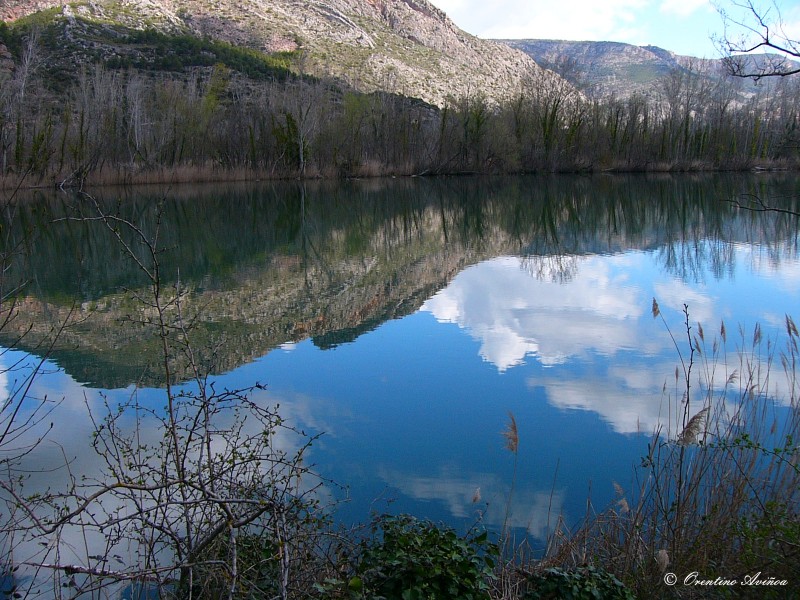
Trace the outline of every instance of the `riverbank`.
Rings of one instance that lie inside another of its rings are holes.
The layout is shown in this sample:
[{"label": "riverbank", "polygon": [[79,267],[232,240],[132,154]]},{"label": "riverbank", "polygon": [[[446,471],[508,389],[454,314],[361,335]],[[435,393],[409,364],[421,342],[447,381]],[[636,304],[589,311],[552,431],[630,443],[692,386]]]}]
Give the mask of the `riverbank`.
[{"label": "riverbank", "polygon": [[[303,177],[299,173],[267,171],[243,167],[227,168],[219,165],[209,164],[145,169],[120,167],[116,168],[103,167],[81,176],[70,173],[51,174],[45,177],[41,176],[7,174],[0,176],[0,190],[10,192],[19,189],[72,189],[86,187],[193,184],[274,181],[303,179],[308,180],[365,179],[371,178],[440,176],[451,177],[485,175],[524,175],[537,173],[505,173],[464,171],[442,172],[415,172],[412,168],[398,169],[388,169],[374,163],[357,169],[345,175],[331,171],[307,171]],[[554,174],[648,174],[724,173],[769,172],[800,172],[800,162],[783,159],[766,161],[754,161],[745,165],[722,168],[700,162],[685,163],[655,163],[633,168],[627,165],[621,165],[577,170],[558,170],[548,172]]]}]

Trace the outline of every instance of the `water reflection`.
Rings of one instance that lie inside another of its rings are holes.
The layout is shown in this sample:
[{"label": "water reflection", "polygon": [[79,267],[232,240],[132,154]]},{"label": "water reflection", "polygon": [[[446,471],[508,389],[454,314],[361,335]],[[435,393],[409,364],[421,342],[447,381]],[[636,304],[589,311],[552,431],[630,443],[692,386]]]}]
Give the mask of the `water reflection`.
[{"label": "water reflection", "polygon": [[[364,520],[370,509],[384,506],[460,523],[481,517],[491,526],[503,523],[512,465],[499,437],[509,409],[517,416],[521,436],[519,473],[510,522],[540,538],[558,513],[573,521],[581,516],[591,480],[600,505],[612,495],[612,478],[623,484],[644,447],[640,432],[649,433],[671,410],[663,390],[678,361],[668,331],[649,314],[652,297],[657,297],[669,322],[680,328],[683,306],[711,331],[724,319],[732,330],[758,322],[779,327],[797,305],[800,286],[797,221],[788,215],[742,212],[723,200],[748,192],[767,198],[793,198],[787,206],[798,211],[797,178],[711,177],[635,177],[463,179],[265,185],[256,187],[155,190],[121,198],[107,192],[97,194],[101,206],[152,233],[159,220],[163,272],[189,289],[184,308],[197,319],[193,337],[214,382],[231,388],[268,383],[264,403],[279,403],[290,422],[310,432],[325,432],[311,454],[323,474],[348,487],[351,501],[340,510],[345,519]],[[63,398],[58,414],[75,427],[53,438],[81,471],[97,471],[96,457],[82,451],[86,409],[102,410],[99,389],[114,403],[138,391],[156,399],[160,393],[154,336],[148,330],[129,326],[146,312],[132,297],[147,284],[103,226],[66,218],[92,214],[93,206],[80,198],[39,193],[4,214],[8,243],[27,249],[15,255],[6,283],[25,285],[13,325],[0,332],[1,342],[9,346],[25,331],[17,349],[35,354],[56,323],[72,318],[51,356],[63,372],[37,382],[36,397]],[[43,446],[29,457],[40,465],[57,463],[59,446]],[[482,501],[471,501],[479,487]]]},{"label": "water reflection", "polygon": [[[466,523],[479,521],[496,531],[502,530],[505,519],[505,505],[499,505],[511,493],[510,480],[503,480],[495,473],[471,473],[466,477],[460,477],[444,465],[439,472],[425,476],[412,471],[403,472],[381,469],[379,477],[408,497],[421,501],[435,501],[443,504],[451,517]],[[512,495],[507,526],[526,532],[536,539],[544,540],[555,524],[555,520],[564,510],[564,489],[536,489],[526,486]],[[483,496],[485,490],[489,492],[488,505]]]},{"label": "water reflection", "polygon": [[[123,198],[103,192],[99,200],[103,210],[131,220],[152,236],[158,221],[162,271],[172,284],[179,278],[191,291],[189,308],[201,312],[196,335],[206,346],[222,340],[221,353],[214,357],[214,372],[229,371],[283,344],[309,338],[325,349],[352,340],[388,320],[412,313],[468,265],[503,255],[522,256],[525,268],[539,280],[566,283],[600,264],[587,257],[655,249],[661,271],[686,284],[725,279],[735,268],[736,244],[756,248],[761,258],[776,265],[796,257],[797,235],[793,217],[743,212],[720,200],[747,192],[786,198],[795,180],[718,177],[699,178],[600,178],[521,178],[490,180],[415,180],[298,186],[293,184],[173,192],[160,190]],[[78,380],[102,387],[121,387],[137,381],[158,381],[145,360],[153,349],[142,332],[116,327],[122,317],[141,317],[141,308],[120,290],[136,290],[147,283],[101,223],[78,223],[65,217],[93,214],[93,207],[83,199],[40,194],[26,201],[5,227],[28,252],[18,254],[6,284],[28,282],[26,298],[14,331],[3,330],[1,338],[7,344],[22,331],[32,328],[24,347],[32,350],[56,322],[62,322],[78,301],[78,317],[93,317],[65,332],[54,356]],[[572,306],[602,302],[621,319],[631,308],[631,298],[596,297],[591,293],[573,301]],[[520,350],[513,350],[505,361],[519,360]]]},{"label": "water reflection", "polygon": [[628,270],[634,259],[626,256],[619,259],[592,257],[576,258],[574,272],[570,280],[554,285],[551,278],[531,277],[529,271],[530,260],[510,257],[495,259],[467,269],[458,275],[451,284],[423,304],[422,309],[430,312],[441,322],[457,323],[481,341],[480,355],[503,372],[513,366],[523,363],[526,355],[532,355],[545,366],[564,363],[571,356],[594,350],[610,356],[620,350],[632,348],[639,342],[635,332],[620,323],[627,319],[638,319],[642,314],[647,296],[630,279]]}]

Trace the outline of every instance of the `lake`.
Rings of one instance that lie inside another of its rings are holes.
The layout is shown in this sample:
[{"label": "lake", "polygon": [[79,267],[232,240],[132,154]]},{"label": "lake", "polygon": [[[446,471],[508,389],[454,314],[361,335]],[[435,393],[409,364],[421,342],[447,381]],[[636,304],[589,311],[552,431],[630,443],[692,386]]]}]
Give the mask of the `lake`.
[{"label": "lake", "polygon": [[[759,198],[776,207],[800,210],[800,180],[793,175],[710,175],[505,177],[272,183],[94,190],[100,208],[137,224],[146,235],[158,238],[160,271],[166,283],[182,282],[194,315],[198,357],[217,387],[267,386],[253,396],[259,404],[278,405],[286,420],[316,439],[307,458],[328,481],[319,491],[341,523],[366,522],[372,512],[406,512],[466,530],[478,520],[497,531],[505,520],[540,548],[559,518],[574,526],[587,514],[587,499],[597,511],[615,501],[615,483],[626,491],[635,488],[634,471],[656,426],[674,438],[680,394],[675,375],[685,345],[684,306],[694,336],[701,325],[709,342],[725,323],[732,353],[740,327],[746,339],[756,324],[779,345],[787,314],[797,316],[800,285],[798,218],[785,213],[744,210],[733,204]],[[99,414],[136,394],[147,401],[161,402],[156,337],[130,321],[143,310],[133,296],[147,288],[146,278],[102,223],[70,220],[75,215],[94,216],[93,204],[68,193],[30,192],[4,210],[5,249],[17,248],[3,282],[7,289],[23,284],[15,321],[0,332],[5,396],[13,389],[21,365],[37,360],[54,325],[71,318],[30,389],[31,397],[59,401],[48,420],[56,425],[25,459],[30,489],[67,483],[69,474],[57,467],[68,457],[72,474],[96,475],[102,461],[88,449],[92,428],[86,410]],[[519,433],[517,462],[501,436],[513,414]],[[145,247],[129,240],[135,254],[146,261]],[[652,317],[653,298],[665,319]]]}]

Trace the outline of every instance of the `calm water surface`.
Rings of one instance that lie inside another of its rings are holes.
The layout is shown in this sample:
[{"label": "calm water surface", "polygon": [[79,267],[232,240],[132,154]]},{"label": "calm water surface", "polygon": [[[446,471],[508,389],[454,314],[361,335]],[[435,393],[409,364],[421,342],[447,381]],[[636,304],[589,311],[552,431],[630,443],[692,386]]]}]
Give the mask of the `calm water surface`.
[{"label": "calm water surface", "polygon": [[[372,511],[406,512],[466,528],[481,515],[490,528],[503,524],[514,461],[501,436],[512,413],[520,431],[517,479],[511,503],[511,523],[541,543],[559,516],[572,525],[584,516],[588,497],[599,510],[614,500],[614,483],[631,490],[633,472],[655,426],[675,427],[669,418],[678,355],[664,323],[650,314],[654,296],[672,330],[681,336],[684,304],[695,332],[699,321],[710,338],[724,321],[729,332],[760,324],[766,336],[780,337],[786,313],[797,315],[800,284],[797,219],[784,214],[741,211],[727,201],[755,193],[774,204],[798,209],[800,180],[790,177],[580,177],[372,181],[96,192],[102,204],[153,231],[159,214],[163,274],[188,286],[194,306],[203,308],[197,338],[203,346],[219,345],[215,357],[206,356],[217,385],[233,387],[264,383],[258,402],[280,404],[282,415],[309,434],[323,433],[309,454],[318,471],[337,484],[324,487],[325,497],[341,501],[335,515],[344,522],[366,521]],[[31,469],[47,469],[69,455],[73,472],[97,473],[99,459],[86,450],[90,427],[85,411],[127,400],[137,385],[143,398],[160,399],[151,336],[122,322],[136,309],[129,290],[143,289],[146,282],[102,227],[52,219],[92,210],[85,202],[67,195],[36,194],[22,200],[14,221],[4,224],[25,247],[11,275],[27,282],[18,327],[32,327],[22,346],[1,356],[6,368],[20,358],[37,356],[36,341],[72,308],[84,319],[65,333],[33,390],[35,397],[63,398],[47,441],[27,458]],[[65,474],[33,475],[52,485]],[[0,342],[10,347],[15,333],[4,330]],[[13,374],[6,373],[2,386],[11,390]]]}]

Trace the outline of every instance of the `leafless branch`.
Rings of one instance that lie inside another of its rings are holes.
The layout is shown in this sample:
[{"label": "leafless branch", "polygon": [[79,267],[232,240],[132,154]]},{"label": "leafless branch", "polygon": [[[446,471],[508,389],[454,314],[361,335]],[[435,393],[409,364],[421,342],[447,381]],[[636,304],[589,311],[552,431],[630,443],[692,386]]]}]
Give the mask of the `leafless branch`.
[{"label": "leafless branch", "polygon": [[[147,581],[159,586],[169,584],[189,594],[196,584],[215,569],[220,573],[218,595],[233,598],[243,581],[238,539],[252,530],[267,532],[280,549],[280,596],[286,599],[298,542],[291,537],[304,513],[314,507],[313,494],[319,485],[309,467],[303,464],[304,454],[314,440],[284,424],[274,409],[261,407],[248,397],[259,385],[239,390],[216,390],[197,360],[191,334],[198,315],[185,314],[188,294],[179,277],[173,287],[163,284],[158,241],[160,210],[150,235],[145,227],[119,215],[106,212],[95,198],[81,191],[95,214],[66,218],[75,221],[103,223],[127,256],[148,278],[148,291],[133,294],[153,316],[129,319],[153,328],[159,338],[164,392],[167,400],[164,412],[139,406],[134,394],[128,404],[113,408],[105,401],[106,416],[95,414],[85,400],[94,432],[92,444],[104,467],[90,479],[69,474],[68,488],[28,497],[16,486],[0,478],[0,487],[19,513],[13,526],[27,537],[58,545],[63,533],[71,528],[106,536],[105,559],[118,544],[139,547],[141,564],[120,570],[90,564],[65,564],[52,560],[26,561],[35,568],[88,577],[88,588],[96,589],[112,582]],[[294,451],[274,447],[274,435],[278,429],[295,432],[302,441]],[[178,388],[175,361],[181,355],[192,386]],[[127,413],[135,416],[133,429],[122,419]],[[144,253],[136,253],[134,244],[142,244]],[[300,478],[313,480],[301,488]]]},{"label": "leafless branch", "polygon": [[718,47],[724,56],[724,63],[730,75],[737,77],[759,80],[766,77],[786,77],[800,72],[800,43],[788,36],[778,5],[774,1],[768,6],[758,5],[751,0],[741,2],[730,0],[728,8],[721,4],[717,4],[717,9],[723,19],[724,33],[715,39]]},{"label": "leafless branch", "polygon": [[777,207],[769,205],[759,196],[755,194],[741,194],[741,200],[735,199],[726,200],[738,208],[756,212],[771,212],[791,215],[794,216],[800,216],[800,212],[794,210]]}]

